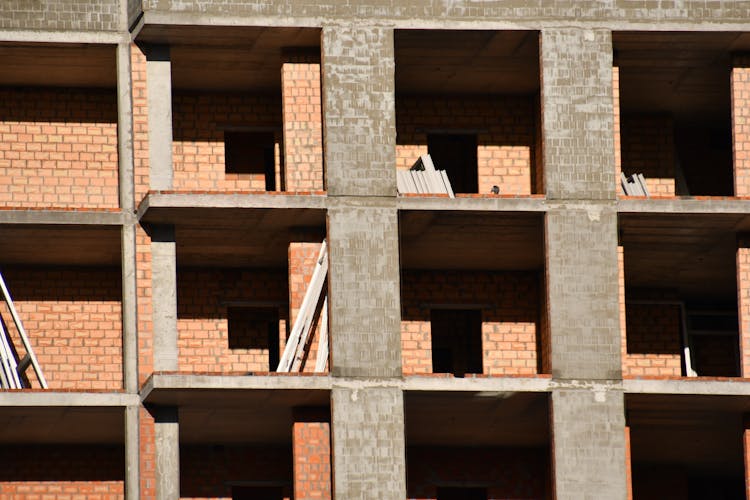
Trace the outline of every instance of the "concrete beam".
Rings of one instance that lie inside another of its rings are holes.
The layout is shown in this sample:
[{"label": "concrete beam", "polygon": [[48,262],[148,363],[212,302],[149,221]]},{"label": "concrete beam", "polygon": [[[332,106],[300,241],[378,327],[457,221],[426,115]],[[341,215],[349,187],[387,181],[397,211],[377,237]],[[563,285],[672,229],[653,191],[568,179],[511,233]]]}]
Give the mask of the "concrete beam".
[{"label": "concrete beam", "polygon": [[153,343],[154,371],[174,371],[178,369],[177,322],[176,244],[174,226],[155,226],[150,229],[152,257],[152,292],[153,314]]},{"label": "concrete beam", "polygon": [[355,195],[396,196],[395,143],[396,136],[395,121],[394,41],[392,29],[380,26],[358,26],[348,24],[323,27],[322,39],[324,134],[325,170],[328,196]]},{"label": "concrete beam", "polygon": [[550,364],[553,377],[565,379],[620,379],[622,371],[620,355],[621,345],[619,318],[617,248],[617,216],[612,204],[592,203],[586,206],[549,210],[545,222],[545,227],[548,321],[550,332]]},{"label": "concrete beam", "polygon": [[458,197],[454,199],[439,197],[398,197],[397,202],[398,210],[437,210],[462,211],[536,212],[543,212],[547,210],[547,201],[543,198],[509,198],[501,197],[465,198]]},{"label": "concrete beam", "polygon": [[139,404],[140,400],[137,394],[111,393],[65,392],[43,391],[26,391],[22,392],[8,391],[1,391],[0,396],[0,406],[5,407],[119,407]]},{"label": "concrete beam", "polygon": [[363,386],[362,388],[334,387],[331,395],[334,490],[336,500],[364,499],[381,500],[403,500],[406,496],[405,445],[403,399],[401,390],[396,388]]},{"label": "concrete beam", "polygon": [[113,211],[79,211],[57,210],[0,210],[0,224],[15,224],[48,225],[118,226],[124,224],[131,223],[135,220],[133,215],[125,212]]},{"label": "concrete beam", "polygon": [[178,407],[159,407],[151,411],[154,417],[155,449],[156,495],[156,500],[180,500],[179,436],[179,430]]},{"label": "concrete beam", "polygon": [[147,63],[146,67],[147,89],[148,121],[150,184],[151,189],[158,190],[167,190],[172,188],[173,180],[172,151],[172,105],[170,48],[166,45],[151,45],[146,48]]},{"label": "concrete beam", "polygon": [[625,425],[623,393],[619,390],[586,390],[553,390],[551,401],[552,405],[553,479],[556,500],[626,500],[627,494],[625,451]]},{"label": "concrete beam", "polygon": [[540,48],[542,83],[542,122],[545,187],[548,199],[582,199],[615,200],[615,177],[612,86],[612,43],[610,30],[574,28],[550,28],[542,30]]},{"label": "concrete beam", "polygon": [[685,214],[745,214],[750,213],[750,200],[744,199],[705,199],[701,198],[689,199],[618,199],[617,204],[618,213],[654,213]]},{"label": "concrete beam", "polygon": [[398,231],[398,217],[395,208],[339,206],[328,210],[329,282],[330,337],[332,374],[338,377],[401,377],[400,289]]}]

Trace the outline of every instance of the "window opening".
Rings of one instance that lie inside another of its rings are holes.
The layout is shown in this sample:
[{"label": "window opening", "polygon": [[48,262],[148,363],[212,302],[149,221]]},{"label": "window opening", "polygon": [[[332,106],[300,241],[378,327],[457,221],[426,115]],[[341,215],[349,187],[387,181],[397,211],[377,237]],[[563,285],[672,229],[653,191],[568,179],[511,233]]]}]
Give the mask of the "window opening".
[{"label": "window opening", "polygon": [[462,377],[468,373],[482,373],[481,320],[481,310],[438,310],[431,310],[432,359],[433,365],[433,373],[451,373],[457,377]]},{"label": "window opening", "polygon": [[275,191],[275,138],[273,132],[259,132],[225,131],[224,135],[225,145],[225,174],[265,175],[265,190],[270,191]]},{"label": "window opening", "polygon": [[229,307],[227,311],[228,329],[228,341],[230,349],[268,349],[269,371],[275,371],[279,361],[279,313],[278,308],[263,307]]},{"label": "window opening", "polygon": [[473,134],[427,134],[428,151],[437,170],[445,170],[451,184],[454,193],[478,193],[478,185],[477,135]]}]

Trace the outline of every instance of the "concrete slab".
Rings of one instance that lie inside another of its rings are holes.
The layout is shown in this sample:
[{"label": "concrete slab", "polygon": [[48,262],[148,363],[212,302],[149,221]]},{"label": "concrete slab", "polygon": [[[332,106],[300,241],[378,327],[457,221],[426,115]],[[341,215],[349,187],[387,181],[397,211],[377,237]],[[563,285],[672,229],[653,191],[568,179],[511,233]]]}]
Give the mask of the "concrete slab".
[{"label": "concrete slab", "polygon": [[52,405],[46,406],[38,405],[26,406],[18,405],[0,407],[0,443],[9,444],[55,444],[59,443],[74,444],[92,443],[101,444],[124,444],[124,419],[125,405],[98,406],[93,404],[84,404],[82,400],[78,400],[78,404],[71,406],[62,405],[56,406]]},{"label": "concrete slab", "polygon": [[409,376],[404,379],[402,386],[405,391],[418,392],[440,391],[440,394],[458,392],[484,393],[489,396],[494,393],[500,396],[505,393],[526,392],[547,392],[551,390],[552,382],[549,377],[530,378],[522,377],[479,377],[475,378],[469,377],[461,378],[426,376]]},{"label": "concrete slab", "polygon": [[88,211],[66,210],[0,210],[0,224],[23,224],[46,225],[79,225],[116,226],[133,222],[134,218],[131,214],[125,211]]},{"label": "concrete slab", "polygon": [[2,224],[0,228],[3,243],[0,247],[0,262],[3,266],[16,265],[43,265],[120,267],[121,262],[121,226],[101,226],[93,224],[80,225],[68,224]]},{"label": "concrete slab", "polygon": [[398,196],[396,207],[400,210],[423,210],[446,211],[471,211],[494,212],[543,212],[547,210],[547,201],[543,198],[520,197],[516,198],[494,197],[458,197],[453,199],[445,197],[410,197]]}]

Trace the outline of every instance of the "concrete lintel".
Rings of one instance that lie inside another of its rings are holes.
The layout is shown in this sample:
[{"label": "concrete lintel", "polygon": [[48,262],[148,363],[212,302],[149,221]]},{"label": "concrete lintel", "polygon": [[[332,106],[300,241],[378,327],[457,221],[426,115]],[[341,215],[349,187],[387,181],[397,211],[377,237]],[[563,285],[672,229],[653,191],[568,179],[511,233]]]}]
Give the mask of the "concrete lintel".
[{"label": "concrete lintel", "polygon": [[407,391],[478,392],[549,392],[552,385],[551,378],[513,377],[463,378],[416,376],[405,377],[402,388]]},{"label": "concrete lintel", "polygon": [[0,210],[0,224],[70,225],[117,226],[134,222],[134,217],[130,214],[126,212],[116,211],[78,211],[56,210]]},{"label": "concrete lintel", "polygon": [[60,392],[36,390],[34,391],[6,391],[0,392],[0,406],[5,407],[122,407],[134,405],[138,405],[140,401],[137,394],[111,393],[67,392]]},{"label": "concrete lintel", "polygon": [[360,208],[387,209],[395,209],[397,205],[397,200],[393,197],[367,196],[332,196],[327,198],[327,204],[328,208]]},{"label": "concrete lintel", "polygon": [[78,44],[82,43],[89,44],[110,44],[115,45],[121,43],[126,43],[130,41],[130,35],[116,32],[96,31],[55,31],[33,30],[0,30],[0,42],[23,43],[65,43]]},{"label": "concrete lintel", "polygon": [[623,381],[623,386],[626,393],[641,394],[659,394],[737,396],[750,396],[750,381],[746,379],[703,380],[702,379],[686,379],[679,380],[627,379]]},{"label": "concrete lintel", "polygon": [[669,199],[618,199],[617,204],[617,213],[656,213],[679,214],[745,214],[750,213],[750,200],[744,199],[719,198],[715,199],[698,199],[686,197]]},{"label": "concrete lintel", "polygon": [[270,209],[285,208],[303,208],[324,209],[326,205],[326,195],[244,194],[223,194],[219,193],[211,194],[177,193],[178,192],[166,193],[153,192],[147,195],[140,203],[137,213],[138,218],[147,221],[157,213],[164,212],[174,209],[204,209],[237,208],[266,208]]},{"label": "concrete lintel", "polygon": [[543,212],[547,210],[547,201],[542,198],[499,198],[488,197],[476,198],[456,198],[452,199],[443,197],[398,197],[397,202],[398,210],[425,210],[448,211],[488,211],[511,212]]}]

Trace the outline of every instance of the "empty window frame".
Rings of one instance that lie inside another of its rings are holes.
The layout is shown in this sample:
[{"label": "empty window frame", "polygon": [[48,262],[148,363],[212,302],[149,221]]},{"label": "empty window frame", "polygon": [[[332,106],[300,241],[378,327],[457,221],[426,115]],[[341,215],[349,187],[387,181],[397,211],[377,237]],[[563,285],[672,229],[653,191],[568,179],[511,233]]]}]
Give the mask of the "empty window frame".
[{"label": "empty window frame", "polygon": [[455,193],[478,193],[478,170],[477,147],[477,134],[450,134],[434,133],[427,135],[428,150],[436,169],[445,170]]},{"label": "empty window frame", "polygon": [[243,175],[263,175],[265,179],[265,190],[270,191],[275,191],[275,138],[273,132],[224,131],[225,149],[225,173]]},{"label": "empty window frame", "polygon": [[280,342],[279,331],[279,309],[272,307],[227,307],[228,333],[228,348],[233,349],[268,349],[269,371],[275,371],[279,362],[279,346]]},{"label": "empty window frame", "polygon": [[475,309],[432,309],[431,314],[432,358],[433,373],[451,373],[457,377],[462,377],[466,374],[481,374],[483,370],[482,361],[482,319],[481,310]]}]

